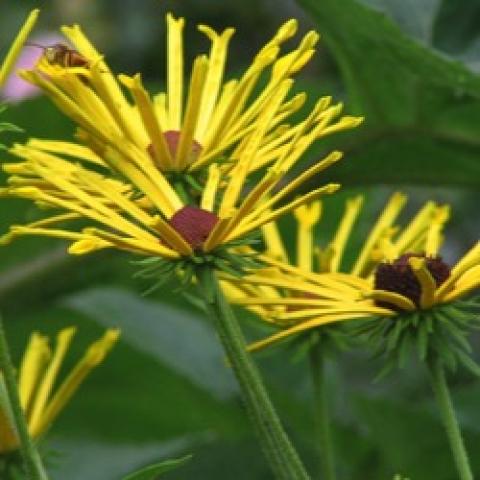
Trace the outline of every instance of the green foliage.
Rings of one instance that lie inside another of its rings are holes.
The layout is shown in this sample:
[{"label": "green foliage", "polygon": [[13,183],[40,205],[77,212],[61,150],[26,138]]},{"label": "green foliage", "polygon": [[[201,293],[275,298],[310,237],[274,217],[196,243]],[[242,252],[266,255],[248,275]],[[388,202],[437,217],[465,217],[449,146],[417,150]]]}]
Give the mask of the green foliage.
[{"label": "green foliage", "polygon": [[[147,280],[132,279],[133,268],[126,255],[107,251],[79,259],[65,255],[65,244],[48,239],[26,238],[0,250],[0,303],[17,363],[32,329],[52,334],[70,323],[78,326],[78,353],[107,326],[121,326],[123,339],[102,366],[96,370],[46,437],[46,444],[59,452],[48,464],[53,480],[117,480],[125,474],[163,458],[178,458],[192,451],[195,457],[179,469],[165,473],[165,479],[224,479],[226,471],[232,480],[264,480],[270,476],[245,417],[230,370],[211,326],[174,291],[179,281],[166,282],[146,299],[140,296]],[[423,188],[410,191],[414,207],[433,194],[438,201],[453,201],[455,208],[446,254],[467,248],[478,236],[479,139],[479,77],[467,68],[479,62],[474,43],[478,30],[478,7],[472,2],[442,1],[436,18],[419,19],[419,12],[426,3],[370,0],[362,5],[352,0],[301,0],[323,36],[321,44],[325,45],[340,69],[347,86],[346,112],[367,116],[365,124],[354,131],[334,137],[327,144],[346,151],[346,158],[321,177],[363,187],[380,183],[419,185]],[[337,450],[342,453],[338,479],[355,480],[393,478],[396,471],[409,479],[450,480],[456,476],[423,369],[407,366],[398,374],[372,385],[373,375],[384,367],[383,357],[367,358],[363,350],[350,350],[329,363],[328,380],[333,416],[332,422]],[[311,472],[316,468],[311,419],[311,393],[306,358],[299,354],[293,363],[291,352],[281,347],[255,356],[267,381],[269,391]],[[221,7],[214,1],[177,5],[188,18],[187,32],[194,33],[193,7],[203,21],[217,19],[217,27],[245,25],[237,30],[243,37],[247,24],[258,46],[279,22],[270,6],[262,3],[261,20],[251,1],[242,6],[242,19],[228,18],[228,2]],[[20,125],[33,137],[71,139],[74,127],[46,98],[39,98],[10,107],[1,116],[6,123]],[[474,454],[480,441],[479,382],[460,368],[452,379],[454,399],[470,451]],[[111,16],[111,9],[104,5],[108,17],[82,21],[88,33],[108,47],[120,49],[118,58],[109,59],[123,71],[143,70],[138,53],[129,57],[124,52],[140,49],[138,42],[119,41],[117,23],[131,14],[127,8]],[[312,101],[320,93],[341,95],[342,84],[321,49],[314,59],[313,69],[299,74]],[[0,221],[2,233],[12,224],[33,221],[39,217],[26,201],[1,200]],[[345,198],[343,192],[326,199],[325,217],[317,239],[326,240],[342,210]],[[408,36],[413,30],[405,21],[425,24],[425,37],[463,63],[453,61]],[[136,22],[145,22],[148,28],[130,29],[138,40],[142,31],[158,34],[160,12],[156,7],[149,17],[134,16]],[[388,193],[369,186],[369,201],[361,217],[372,217]],[[144,75],[157,78],[161,38],[152,38],[151,62],[156,70]],[[237,43],[239,55],[230,56],[229,69],[241,68],[236,58],[247,58],[244,44]],[[367,3],[394,9],[394,20],[363,5]],[[264,334],[254,322],[244,324],[252,339]],[[291,241],[294,235],[289,218],[284,220],[282,231]],[[1,142],[7,144],[17,140],[15,132],[3,132]],[[424,189],[424,184],[456,186],[457,190]],[[422,339],[410,344],[415,356],[425,348]],[[480,471],[480,456],[471,455],[476,477]],[[478,337],[471,335],[474,353],[478,353]],[[369,223],[360,219],[358,231]],[[278,5],[278,16],[288,16]]]},{"label": "green foliage", "polygon": [[21,456],[19,452],[13,452],[6,455],[0,457],[0,478],[7,480],[23,480],[25,475],[23,471],[22,464],[23,464]]},{"label": "green foliage", "polygon": [[[480,123],[480,77],[459,62],[447,58],[408,37],[383,13],[372,10],[355,0],[338,1],[334,0],[298,0],[312,16],[342,74],[348,92],[348,110],[365,117],[365,124],[342,138],[346,139],[346,159],[329,169],[328,176],[345,184],[392,183],[451,185],[478,188],[480,179],[480,145],[476,126]],[[410,10],[411,4],[398,2],[399,9]],[[411,12],[405,12],[405,17],[411,17]]]},{"label": "green foliage", "polygon": [[122,480],[155,480],[159,477],[164,473],[182,466],[187,462],[191,460],[192,456],[189,455],[184,457],[170,460],[166,460],[156,464],[145,467],[140,470],[126,476]]},{"label": "green foliage", "polygon": [[199,387],[219,398],[229,398],[238,391],[229,371],[223,368],[223,352],[216,339],[212,328],[199,320],[197,315],[147,299],[142,298],[125,290],[113,288],[98,288],[78,293],[68,297],[64,301],[67,306],[91,317],[106,327],[116,326],[122,330],[122,339],[157,360],[167,365]]}]

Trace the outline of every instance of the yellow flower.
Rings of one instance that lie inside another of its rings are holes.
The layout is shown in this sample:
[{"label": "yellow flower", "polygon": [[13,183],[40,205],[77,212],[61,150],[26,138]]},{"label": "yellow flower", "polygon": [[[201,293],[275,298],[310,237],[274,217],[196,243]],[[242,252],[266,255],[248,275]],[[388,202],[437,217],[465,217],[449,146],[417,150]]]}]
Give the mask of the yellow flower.
[{"label": "yellow flower", "polygon": [[[3,165],[9,175],[9,186],[1,193],[33,200],[40,206],[61,210],[48,218],[23,226],[13,226],[3,240],[5,244],[18,235],[47,235],[71,240],[70,253],[81,254],[108,247],[114,247],[145,255],[174,259],[191,256],[196,251],[208,253],[223,245],[239,241],[263,225],[315,198],[337,190],[338,184],[327,185],[289,202],[284,201],[299,185],[341,158],[341,152],[333,152],[287,185],[273,193],[284,181],[286,175],[314,140],[333,132],[359,125],[361,118],[339,116],[342,105],[330,106],[330,97],[321,98],[304,121],[292,126],[280,123],[303,103],[304,95],[285,100],[294,81],[290,78],[311,57],[318,35],[310,31],[295,50],[280,57],[280,45],[296,32],[296,21],[288,21],[260,51],[242,77],[222,84],[227,45],[233,29],[217,34],[207,26],[198,27],[213,41],[209,56],[200,55],[194,62],[185,109],[181,107],[183,70],[182,37],[183,19],[177,20],[168,14],[168,67],[167,92],[150,99],[138,76],[119,75],[120,82],[131,92],[133,103],[129,102],[103,59],[77,26],[63,28],[64,33],[88,62],[85,67],[69,66],[68,60],[51,62],[55,56],[44,56],[35,70],[23,72],[23,77],[41,87],[63,111],[79,124],[78,137],[86,144],[31,139],[26,145],[15,145],[11,151],[22,162]],[[269,68],[270,78],[255,99],[249,98],[262,73]],[[93,223],[79,231],[77,225],[66,229],[62,223],[82,218]],[[201,193],[185,193],[186,179],[195,182]]]},{"label": "yellow flower", "polygon": [[[58,333],[56,347],[52,353],[48,338],[36,332],[32,334],[21,363],[18,380],[20,400],[25,413],[29,431],[32,438],[37,438],[45,432],[71,398],[90,371],[100,364],[118,339],[119,331],[111,329],[106,332],[102,338],[90,345],[83,357],[73,368],[60,385],[56,388],[56,380],[64,359],[76,330],[75,328],[66,328]],[[7,401],[3,379],[0,373],[0,454],[12,451],[19,447],[19,440],[13,426],[12,414]]]},{"label": "yellow flower", "polygon": [[30,13],[21,29],[18,33],[16,38],[12,44],[0,68],[0,88],[3,86],[14,65],[17,58],[20,53],[27,38],[35,24],[39,14],[39,10],[35,9]]},{"label": "yellow flower", "polygon": [[[259,139],[258,153],[249,168],[255,169],[273,162],[289,145],[290,140],[300,135],[307,144],[330,133],[355,126],[360,119],[349,117],[342,117],[336,120],[342,109],[342,104],[331,105],[331,97],[325,97],[320,100],[308,119],[296,126],[281,124],[284,120],[303,105],[307,95],[300,93],[289,100],[285,100],[293,84],[291,77],[310,60],[319,37],[315,31],[307,33],[296,49],[281,56],[281,45],[296,33],[298,23],[294,20],[287,21],[254,58],[251,64],[240,78],[223,82],[229,42],[234,32],[231,27],[219,34],[204,24],[197,27],[212,42],[209,54],[198,55],[194,60],[189,85],[184,88],[183,30],[185,21],[167,14],[167,90],[151,97],[143,86],[140,73],[133,76],[119,75],[117,80],[106,63],[78,26],[63,27],[62,31],[87,63],[85,67],[64,67],[65,61],[54,60],[55,54],[43,57],[35,71],[23,72],[23,77],[43,89],[66,115],[70,116],[79,126],[79,137],[94,151],[103,156],[106,149],[114,148],[117,156],[128,162],[134,156],[153,164],[163,172],[195,171],[227,155],[229,161],[236,161],[244,149],[243,138],[262,125],[268,118],[268,124],[260,127],[270,134]],[[51,145],[57,153],[69,154],[69,144],[42,144],[47,150]],[[277,104],[268,116],[261,114],[272,100]],[[129,90],[133,103],[126,98],[118,81]],[[266,72],[270,78],[264,87],[258,85]],[[255,88],[261,89],[252,99]]]},{"label": "yellow flower", "polygon": [[252,345],[251,349],[258,349],[297,333],[335,322],[355,318],[377,316],[391,316],[395,313],[383,303],[376,304],[373,298],[378,292],[371,292],[375,280],[374,271],[380,263],[392,261],[406,253],[418,255],[425,253],[429,256],[435,256],[442,242],[442,229],[449,216],[449,206],[437,206],[434,202],[427,202],[404,228],[398,228],[395,223],[407,200],[406,196],[395,192],[388,201],[351,264],[347,266],[343,257],[348,243],[352,236],[363,202],[363,197],[359,196],[347,200],[344,212],[331,241],[323,248],[314,248],[314,227],[318,224],[321,214],[321,204],[316,202],[309,206],[305,205],[294,211],[298,225],[296,265],[291,264],[279,231],[273,222],[263,228],[267,252],[259,258],[272,267],[242,279],[225,278],[223,285],[231,302],[246,306],[260,315],[262,319],[279,327],[281,331]]}]

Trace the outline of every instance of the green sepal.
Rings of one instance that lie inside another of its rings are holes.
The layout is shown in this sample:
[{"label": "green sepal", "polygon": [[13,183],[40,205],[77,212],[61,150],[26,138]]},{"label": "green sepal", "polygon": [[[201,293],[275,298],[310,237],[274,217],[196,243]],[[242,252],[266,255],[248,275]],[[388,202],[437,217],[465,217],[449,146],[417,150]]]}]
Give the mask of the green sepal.
[{"label": "green sepal", "polygon": [[341,323],[326,325],[318,328],[312,331],[308,331],[295,337],[290,343],[291,347],[294,351],[292,358],[292,362],[300,361],[308,355],[311,350],[317,343],[321,342],[323,351],[325,356],[335,358],[336,354],[350,350],[359,344],[355,337],[351,333],[351,328],[345,323]]},{"label": "green sepal", "polygon": [[427,359],[428,349],[428,344],[429,338],[428,340],[429,332],[428,327],[426,323],[421,323],[419,326],[417,336],[417,352],[418,356],[421,361],[425,361]]},{"label": "green sepal", "polygon": [[[24,131],[24,130],[17,126],[8,122],[0,122],[0,133],[6,132],[21,133]],[[7,108],[8,107],[4,104],[0,104],[0,116]],[[0,143],[0,150],[6,150],[7,148],[4,144]]]},{"label": "green sepal", "polygon": [[480,320],[479,316],[480,306],[478,299],[471,299],[467,301],[459,301],[443,305],[438,305],[428,310],[419,310],[412,312],[402,312],[393,317],[376,317],[361,321],[359,326],[355,328],[356,334],[365,338],[368,344],[372,346],[373,356],[383,358],[384,365],[376,379],[382,378],[396,368],[403,368],[413,353],[420,362],[427,362],[432,358],[438,358],[447,369],[454,371],[461,365],[474,374],[480,376],[480,368],[471,357],[472,351],[468,338],[472,330],[480,328]]},{"label": "green sepal", "polygon": [[154,282],[142,293],[147,296],[160,288],[168,282],[176,281],[178,285],[174,292],[183,292],[194,283],[194,278],[204,267],[213,268],[234,277],[241,278],[256,269],[265,268],[265,264],[257,259],[258,253],[252,249],[245,251],[237,248],[249,246],[259,241],[260,232],[256,231],[240,239],[226,243],[209,252],[204,252],[196,249],[191,255],[174,259],[168,259],[161,257],[150,257],[131,262],[135,265],[142,267],[132,277],[146,279]]},{"label": "green sepal", "polygon": [[186,173],[184,176],[186,183],[187,183],[195,190],[200,193],[203,192],[204,188],[191,174]]}]

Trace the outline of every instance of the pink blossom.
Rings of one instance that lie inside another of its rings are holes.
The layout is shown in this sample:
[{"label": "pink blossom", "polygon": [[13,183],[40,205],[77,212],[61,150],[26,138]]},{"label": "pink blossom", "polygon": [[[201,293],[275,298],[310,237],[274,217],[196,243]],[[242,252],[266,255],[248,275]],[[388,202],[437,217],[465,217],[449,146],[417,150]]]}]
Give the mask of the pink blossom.
[{"label": "pink blossom", "polygon": [[[12,103],[20,102],[26,99],[36,97],[42,93],[39,88],[21,79],[16,72],[19,69],[32,69],[44,51],[33,46],[25,45],[10,75],[5,83],[3,88],[0,93],[3,99]],[[31,42],[39,45],[50,46],[59,43],[64,43],[65,41],[60,35],[53,33],[45,33],[34,37]]]}]

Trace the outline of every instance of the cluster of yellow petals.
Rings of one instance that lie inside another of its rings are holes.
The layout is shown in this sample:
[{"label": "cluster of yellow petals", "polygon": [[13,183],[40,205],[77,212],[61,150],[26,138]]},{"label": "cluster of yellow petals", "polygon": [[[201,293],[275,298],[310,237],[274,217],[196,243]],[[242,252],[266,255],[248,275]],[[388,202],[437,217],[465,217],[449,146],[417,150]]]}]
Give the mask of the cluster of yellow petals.
[{"label": "cluster of yellow petals", "polygon": [[[337,183],[322,186],[294,200],[285,201],[302,183],[340,159],[341,152],[332,152],[282,189],[287,174],[314,141],[326,135],[358,125],[362,118],[341,116],[342,104],[332,105],[330,96],[321,98],[304,120],[292,126],[283,121],[301,107],[307,97],[303,93],[287,98],[293,84],[292,77],[312,56],[319,35],[309,31],[295,50],[282,54],[281,45],[295,34],[298,24],[293,20],[287,21],[259,52],[241,77],[224,82],[224,73],[228,44],[234,29],[218,33],[203,24],[198,29],[212,41],[209,55],[198,55],[194,61],[184,103],[183,20],[167,14],[167,91],[151,97],[142,84],[140,75],[115,77],[104,60],[78,26],[63,27],[62,31],[76,49],[88,62],[87,67],[72,67],[54,64],[43,58],[34,70],[19,72],[22,77],[40,87],[64,113],[76,122],[78,143],[33,139],[22,145],[15,145],[10,152],[22,161],[3,165],[10,185],[0,191],[2,195],[31,199],[40,206],[61,210],[57,214],[27,225],[15,225],[1,240],[6,244],[18,235],[44,235],[64,238],[72,241],[69,251],[75,255],[109,247],[114,247],[145,255],[159,256],[172,259],[192,254],[192,248],[167,221],[186,205],[168,176],[173,172],[194,173],[204,168],[206,177],[198,207],[216,214],[219,220],[204,243],[203,250],[209,252],[221,245],[240,238],[299,206],[338,189]],[[79,231],[74,227],[64,228],[65,222],[82,218],[93,222]],[[167,132],[179,132],[178,144],[173,151],[167,140]],[[245,191],[252,174],[259,171],[255,184],[245,197]],[[258,93],[252,94],[265,74],[269,78]],[[194,145],[201,145],[197,155],[190,154]],[[228,161],[218,161],[226,154]]]},{"label": "cluster of yellow petals", "polygon": [[[425,204],[405,227],[401,228],[395,224],[408,199],[403,193],[396,193],[391,196],[355,256],[351,265],[346,265],[343,257],[360,213],[364,199],[361,195],[347,200],[344,211],[332,239],[324,248],[314,247],[314,230],[321,218],[322,204],[318,202],[298,208],[294,213],[297,223],[297,247],[296,262],[291,262],[281,235],[275,223],[263,227],[266,249],[261,258],[270,267],[241,279],[224,276],[223,287],[232,303],[245,306],[255,312],[265,321],[281,328],[279,332],[252,345],[251,350],[259,349],[295,334],[335,322],[375,316],[395,316],[399,311],[377,306],[376,301],[392,304],[401,310],[412,311],[418,308],[410,299],[400,294],[374,288],[374,271],[379,262],[391,262],[406,253],[424,254],[428,257],[437,257],[443,241],[443,228],[450,216],[450,208],[446,205],[438,205],[430,201]],[[454,266],[448,279],[439,287],[426,267],[426,258],[413,257],[408,260],[423,292],[419,303],[422,309],[430,308],[437,304],[451,302],[480,286],[480,244],[477,244]]]},{"label": "cluster of yellow petals", "polygon": [[[119,331],[114,329],[107,330],[103,337],[90,345],[83,356],[71,370],[64,380],[58,385],[57,378],[73,337],[77,330],[71,326],[60,331],[57,336],[55,349],[52,351],[48,337],[35,332],[31,336],[20,366],[18,378],[19,395],[22,407],[24,411],[30,435],[34,438],[41,436],[48,428],[63,409],[90,372],[102,362],[119,337]],[[19,438],[13,426],[14,422],[7,398],[4,382],[0,372],[0,454],[17,449],[19,445]]]}]

